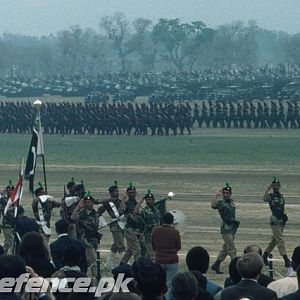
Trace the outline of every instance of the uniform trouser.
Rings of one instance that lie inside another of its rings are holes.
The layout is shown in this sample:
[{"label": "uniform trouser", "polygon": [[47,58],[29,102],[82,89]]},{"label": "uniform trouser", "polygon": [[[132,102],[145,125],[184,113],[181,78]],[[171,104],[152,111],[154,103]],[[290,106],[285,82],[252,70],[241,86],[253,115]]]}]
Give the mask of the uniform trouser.
[{"label": "uniform trouser", "polygon": [[113,238],[113,243],[111,246],[111,251],[114,253],[121,253],[125,251],[126,250],[125,246],[124,237],[124,231],[121,229],[117,229],[119,230],[111,230]]},{"label": "uniform trouser", "polygon": [[226,256],[229,255],[231,260],[236,257],[236,248],[234,242],[234,234],[230,234],[222,234],[224,242],[223,247],[220,251],[217,258],[218,261],[222,261],[225,260]]},{"label": "uniform trouser", "polygon": [[280,225],[271,225],[271,229],[273,234],[272,238],[270,242],[264,252],[271,253],[273,249],[274,249],[276,245],[279,251],[280,255],[287,255],[287,252],[285,247],[285,243],[283,237],[283,233],[284,225]]},{"label": "uniform trouser", "polygon": [[132,255],[134,258],[134,260],[138,260],[136,259],[141,256],[141,244],[142,238],[141,234],[132,228],[126,228],[124,234],[125,232],[125,236],[127,244],[127,248],[125,253],[122,259],[122,263],[128,263],[128,262]]},{"label": "uniform trouser", "polygon": [[145,256],[149,257],[151,258],[155,256],[155,252],[152,247],[151,238],[151,233],[147,232],[145,234],[145,240],[144,244],[145,250]]},{"label": "uniform trouser", "polygon": [[8,254],[8,253],[9,248],[12,252],[13,250],[13,246],[14,236],[13,229],[11,228],[3,228],[4,240],[3,249],[4,247],[4,254]]},{"label": "uniform trouser", "polygon": [[69,226],[68,233],[69,237],[74,238],[72,239],[77,239],[77,235],[76,224],[74,223],[70,223]]},{"label": "uniform trouser", "polygon": [[83,238],[83,242],[85,247],[85,252],[87,260],[88,267],[88,271],[87,273],[90,277],[94,277],[96,276],[97,268],[96,259],[97,261],[97,254],[96,252],[98,248],[99,247],[93,244],[95,243],[91,243],[84,239]]}]

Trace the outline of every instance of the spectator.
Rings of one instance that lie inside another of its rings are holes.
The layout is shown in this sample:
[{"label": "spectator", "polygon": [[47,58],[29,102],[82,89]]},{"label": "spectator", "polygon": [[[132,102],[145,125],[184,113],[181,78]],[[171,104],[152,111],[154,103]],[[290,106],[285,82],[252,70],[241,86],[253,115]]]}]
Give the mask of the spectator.
[{"label": "spectator", "polygon": [[[295,292],[287,295],[282,298],[279,299],[283,300],[299,300],[300,298],[300,288],[298,288],[299,289]],[[296,274],[299,286],[300,287],[300,268],[298,268]]]},{"label": "spectator", "polygon": [[[1,255],[0,258],[0,281],[1,279],[9,277],[14,278],[18,278],[21,274],[26,273],[26,269],[24,260],[21,257],[13,255]],[[3,300],[21,300],[23,299],[16,294],[17,293],[11,292],[11,293],[0,291],[0,299]]]},{"label": "spectator", "polygon": [[202,274],[198,271],[194,271],[196,270],[192,271],[191,271],[195,277],[196,278],[198,287],[197,292],[197,296],[196,300],[212,300],[214,299],[212,295],[211,296],[207,290],[206,291],[207,282],[207,278]]},{"label": "spectator", "polygon": [[63,252],[66,247],[69,246],[74,246],[78,248],[80,252],[80,258],[81,258],[78,264],[78,267],[79,265],[81,271],[85,273],[87,272],[87,261],[85,252],[85,248],[81,241],[77,240],[74,239],[68,236],[69,224],[68,222],[62,219],[58,220],[55,224],[56,231],[58,236],[56,241],[52,242],[50,245],[50,249],[53,262],[55,266],[55,269],[58,270],[64,266],[63,256]]},{"label": "spectator", "polygon": [[32,267],[35,272],[40,276],[45,278],[49,278],[53,274],[55,270],[54,266],[50,263],[48,251],[44,244],[43,238],[39,233],[33,232],[29,232],[24,235],[19,246],[18,253],[25,261],[28,266]]},{"label": "spectator", "polygon": [[38,232],[38,224],[37,224],[35,219],[34,218],[30,218],[25,215],[25,211],[23,207],[19,205],[18,210],[18,217],[16,223],[16,230],[18,238],[17,243],[17,249],[22,238],[26,233],[34,231],[34,232]]},{"label": "spectator", "polygon": [[268,288],[276,292],[278,297],[282,297],[295,292],[298,290],[298,284],[296,274],[296,270],[299,268],[300,264],[300,246],[297,246],[294,250],[293,252],[291,265],[294,271],[287,277],[285,278],[280,279],[270,283],[268,286]]},{"label": "spectator", "polygon": [[171,283],[174,276],[178,271],[178,263],[179,261],[177,253],[181,248],[181,240],[179,231],[173,227],[174,217],[171,213],[168,212],[163,215],[162,220],[162,225],[155,227],[152,231],[151,239],[152,243],[153,250],[155,251],[155,261],[161,265],[166,272],[167,280],[168,291],[167,296],[167,300],[172,299],[171,292]]},{"label": "spectator", "polygon": [[232,259],[229,264],[229,277],[225,279],[224,284],[224,288],[238,284],[241,281],[242,277],[238,271],[237,268],[237,262],[240,257],[235,257],[237,258]]},{"label": "spectator", "polygon": [[221,293],[221,300],[238,300],[242,298],[248,298],[257,300],[261,300],[276,299],[277,296],[275,292],[259,285],[257,281],[261,273],[263,266],[263,261],[260,255],[256,253],[249,253],[244,255],[237,261],[237,268],[242,277],[241,282],[233,286],[223,289]]},{"label": "spectator", "polygon": [[173,299],[176,300],[196,300],[197,298],[197,292],[198,288],[197,281],[195,277],[192,272],[188,271],[190,272],[178,273],[173,277],[172,284]]},{"label": "spectator", "polygon": [[160,300],[164,300],[164,295],[168,290],[167,286],[167,282],[166,273],[161,265],[157,263],[152,262],[152,260],[148,258],[144,257],[140,257],[137,261],[135,261],[132,267],[133,277],[136,282],[137,290],[143,300],[148,300],[153,299]]},{"label": "spectator", "polygon": [[[249,253],[256,253],[260,255],[262,258],[262,250],[259,246],[255,245],[249,245],[251,246],[247,246],[244,250],[244,254]],[[258,280],[258,284],[260,284],[262,286],[266,287],[274,280],[265,274],[262,273],[259,278]]]},{"label": "spectator", "polygon": [[[209,266],[209,255],[206,249],[200,246],[198,246],[191,248],[188,252],[186,258],[186,264],[188,268],[189,271],[194,271],[192,270],[198,271],[202,274],[206,274],[207,271]],[[219,292],[222,288],[211,281],[207,280],[206,290],[213,296]]]}]

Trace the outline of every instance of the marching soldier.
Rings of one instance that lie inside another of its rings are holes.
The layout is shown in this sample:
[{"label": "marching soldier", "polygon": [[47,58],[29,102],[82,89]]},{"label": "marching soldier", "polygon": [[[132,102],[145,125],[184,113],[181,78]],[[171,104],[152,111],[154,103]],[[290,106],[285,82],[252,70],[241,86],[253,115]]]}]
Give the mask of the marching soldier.
[{"label": "marching soldier", "polygon": [[9,181],[9,184],[5,187],[4,191],[4,195],[1,197],[0,195],[0,220],[2,215],[2,223],[1,227],[3,231],[4,238],[4,242],[3,246],[5,255],[6,253],[7,255],[10,248],[12,252],[13,247],[14,235],[14,211],[13,207],[9,208],[5,213],[5,209],[7,205],[7,203],[14,189],[14,186],[13,186],[11,181]]},{"label": "marching soldier", "polygon": [[71,181],[67,183],[67,188],[69,193],[64,195],[64,197],[62,201],[62,205],[60,210],[60,214],[62,218],[63,219],[69,223],[69,226],[68,233],[71,238],[77,239],[77,234],[76,223],[71,218],[71,216],[78,203],[79,198],[76,195],[76,184],[74,180],[74,178],[73,177]]},{"label": "marching soldier", "polygon": [[94,264],[96,261],[96,256],[97,258],[96,252],[99,246],[100,241],[103,236],[98,232],[99,222],[99,215],[97,211],[93,207],[94,203],[94,199],[88,192],[87,195],[82,199],[79,202],[72,214],[71,217],[74,221],[78,219],[79,227],[81,230],[81,238],[84,244],[88,265],[91,268],[92,274],[95,274],[96,268]]},{"label": "marching soldier", "polygon": [[110,226],[110,230],[112,234],[113,238],[113,243],[110,249],[110,253],[108,257],[106,265],[112,269],[115,267],[116,261],[116,257],[118,253],[121,258],[126,249],[124,239],[124,230],[125,224],[122,219],[123,215],[123,211],[121,208],[121,201],[119,198],[119,190],[118,185],[116,180],[113,185],[109,187],[110,201],[105,203],[98,209],[98,213],[100,218],[105,211],[109,214],[112,219]]},{"label": "marching soldier", "polygon": [[48,247],[48,243],[51,235],[50,222],[51,217],[53,208],[60,207],[61,203],[55,201],[52,196],[46,195],[44,189],[40,183],[39,184],[39,188],[35,189],[34,194],[35,194],[35,198],[33,200],[32,205],[33,213],[37,223],[39,226],[39,232],[42,236],[44,240],[45,245]]},{"label": "marching soldier", "polygon": [[152,229],[156,226],[160,225],[160,221],[162,216],[160,212],[155,206],[155,200],[154,196],[151,192],[149,189],[143,198],[140,202],[140,206],[144,201],[146,202],[146,206],[141,210],[141,214],[144,220],[145,224],[144,240],[144,244],[143,245],[145,249],[142,249],[146,256],[150,257],[154,257],[154,252],[152,248],[151,241],[151,237]]},{"label": "marching soldier", "polygon": [[[223,186],[221,193],[220,190],[216,192],[215,198],[212,199],[211,203],[212,209],[218,209],[218,211],[222,220],[221,225],[221,233],[223,237],[224,243],[223,247],[219,253],[217,259],[214,263],[211,268],[213,270],[218,274],[223,274],[220,270],[220,266],[221,262],[225,260],[226,256],[229,255],[231,260],[236,257],[236,248],[234,242],[234,237],[239,226],[239,222],[235,218],[235,214],[236,208],[233,200],[231,197],[232,193],[232,189],[227,182],[224,188]],[[224,198],[219,199],[220,195]]]},{"label": "marching soldier", "polygon": [[[280,192],[281,185],[279,180],[275,176],[273,180],[268,187],[264,194],[263,199],[264,202],[268,202],[272,213],[270,220],[271,229],[273,234],[272,239],[267,247],[264,252],[263,257],[264,263],[268,266],[268,255],[271,253],[275,246],[277,246],[281,256],[283,257],[285,263],[285,267],[290,267],[290,261],[287,255],[287,252],[285,247],[285,243],[283,237],[283,231],[288,218],[284,211],[285,207],[285,201],[283,196]],[[269,191],[274,190],[271,192]]]},{"label": "marching soldier", "polygon": [[144,220],[139,211],[140,205],[136,199],[136,188],[130,183],[126,191],[127,193],[127,200],[125,195],[122,199],[121,207],[124,211],[125,219],[126,220],[125,231],[124,231],[127,244],[127,248],[125,253],[120,263],[128,263],[129,259],[133,256],[135,261],[141,254],[141,245],[143,242],[143,234],[145,229],[145,225]]}]

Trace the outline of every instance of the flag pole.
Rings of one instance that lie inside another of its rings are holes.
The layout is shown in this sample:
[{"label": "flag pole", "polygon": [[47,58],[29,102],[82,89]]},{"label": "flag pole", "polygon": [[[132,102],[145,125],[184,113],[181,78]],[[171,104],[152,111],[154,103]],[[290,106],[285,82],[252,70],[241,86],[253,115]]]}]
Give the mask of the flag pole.
[{"label": "flag pole", "polygon": [[45,160],[44,151],[42,134],[41,117],[40,111],[42,104],[43,104],[41,100],[37,99],[36,99],[33,104],[33,105],[35,108],[36,109],[39,122],[39,126],[38,130],[39,134],[37,151],[37,155],[40,155],[42,158],[43,173],[44,181],[44,187],[46,194],[48,194],[47,189],[47,180],[46,175]]}]

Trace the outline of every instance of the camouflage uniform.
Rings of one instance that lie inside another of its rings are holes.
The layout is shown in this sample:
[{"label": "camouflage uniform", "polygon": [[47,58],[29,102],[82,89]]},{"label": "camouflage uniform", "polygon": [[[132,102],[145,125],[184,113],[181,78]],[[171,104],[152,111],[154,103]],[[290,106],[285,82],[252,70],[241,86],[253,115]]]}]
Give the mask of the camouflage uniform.
[{"label": "camouflage uniform", "polygon": [[[124,229],[120,227],[118,221],[117,221],[110,223],[110,230],[112,234],[113,238],[113,243],[111,246],[110,250],[114,253],[121,253],[125,251],[124,233]],[[107,202],[102,205],[98,210],[98,214],[101,216],[106,210],[108,214],[109,214],[112,219],[116,219],[117,217],[114,212],[109,202]],[[114,205],[120,216],[124,213],[120,207],[121,200],[117,199],[116,201],[111,201]]]},{"label": "camouflage uniform", "polygon": [[231,199],[226,201],[223,199],[218,201],[216,207],[221,217],[222,221],[220,228],[220,230],[224,240],[224,244],[221,250],[218,255],[217,260],[221,262],[225,259],[228,254],[232,260],[236,256],[236,248],[234,242],[234,236],[236,232],[239,223],[235,219],[235,212],[236,208],[233,200]]},{"label": "camouflage uniform", "polygon": [[154,252],[152,248],[151,241],[151,236],[152,230],[155,226],[160,225],[160,221],[161,217],[160,211],[155,207],[151,207],[147,206],[146,207],[142,209],[141,214],[143,218],[145,223],[144,242],[145,251],[145,255],[149,257],[154,257]]},{"label": "camouflage uniform", "polygon": [[135,199],[128,199],[125,203],[126,207],[124,213],[126,221],[125,229],[124,231],[127,244],[127,248],[121,262],[127,264],[133,254],[135,261],[141,254],[141,245],[143,242],[143,234],[145,229],[145,225],[144,220],[141,214],[134,212],[135,208],[138,203]]},{"label": "camouflage uniform", "polygon": [[282,256],[288,255],[287,254],[283,237],[283,231],[287,220],[287,216],[284,214],[284,210],[285,202],[283,195],[279,192],[274,192],[269,194],[268,203],[272,213],[270,220],[271,229],[273,234],[272,239],[269,244],[265,251],[267,253],[271,253],[275,246],[277,245],[279,251]]},{"label": "camouflage uniform", "polygon": [[[61,205],[61,203],[59,203],[54,200],[52,200],[48,198],[46,201],[42,202],[40,198],[36,197],[33,201],[32,204],[32,208],[34,216],[39,226],[39,232],[42,236],[44,240],[44,242],[48,249],[49,249],[49,247],[48,243],[50,238],[50,234],[43,227],[45,224],[50,230],[50,222],[53,208],[62,206]],[[40,208],[43,216],[43,220],[40,219],[40,215],[39,212]]]},{"label": "camouflage uniform", "polygon": [[14,218],[12,214],[12,211],[10,210],[7,211],[6,215],[4,215],[4,210],[6,206],[8,201],[7,197],[3,197],[1,198],[0,199],[0,212],[2,216],[2,225],[1,225],[3,232],[4,238],[4,242],[3,246],[4,250],[4,253],[7,254],[10,248],[12,252],[13,247],[14,235],[14,226],[13,221],[14,223]]}]

